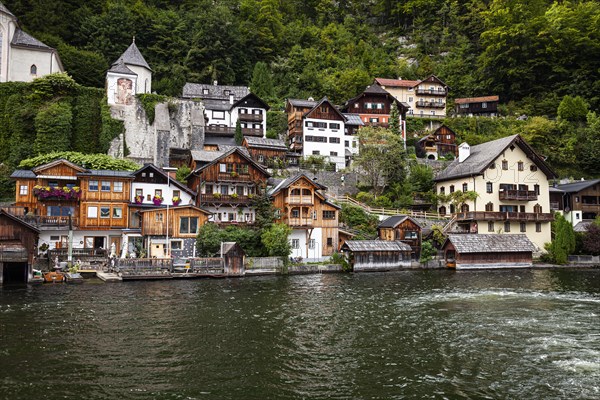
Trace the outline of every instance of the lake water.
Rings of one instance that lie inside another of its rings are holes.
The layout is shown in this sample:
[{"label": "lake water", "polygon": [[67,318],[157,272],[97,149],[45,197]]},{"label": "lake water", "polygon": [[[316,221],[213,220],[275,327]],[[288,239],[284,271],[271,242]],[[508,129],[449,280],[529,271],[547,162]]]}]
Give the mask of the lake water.
[{"label": "lake water", "polygon": [[106,284],[92,280],[81,285],[49,284],[32,287],[5,287],[0,289],[0,399],[361,399],[600,399],[600,269],[583,270],[455,271],[411,271],[392,273],[316,275],[212,280],[141,282]]}]

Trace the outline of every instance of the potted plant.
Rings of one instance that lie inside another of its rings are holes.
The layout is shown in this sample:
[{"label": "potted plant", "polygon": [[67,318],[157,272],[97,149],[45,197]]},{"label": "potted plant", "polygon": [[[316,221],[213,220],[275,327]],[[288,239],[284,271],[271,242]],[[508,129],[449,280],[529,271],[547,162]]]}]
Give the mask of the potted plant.
[{"label": "potted plant", "polygon": [[232,178],[236,178],[238,175],[238,173],[234,171],[233,170],[230,174]]},{"label": "potted plant", "polygon": [[213,192],[213,197],[217,199],[220,199],[221,198],[221,194],[217,192],[215,192],[214,194]]},{"label": "potted plant", "polygon": [[236,199],[239,197],[237,193],[233,193],[231,196],[231,198]]},{"label": "potted plant", "polygon": [[134,199],[135,204],[142,204],[144,199],[144,196],[142,195],[136,195]]},{"label": "potted plant", "polygon": [[158,206],[158,205],[162,204],[163,200],[163,197],[160,195],[156,195],[153,197],[153,201],[154,205]]},{"label": "potted plant", "polygon": [[178,196],[174,196],[172,200],[174,206],[178,206],[181,202],[181,198]]}]

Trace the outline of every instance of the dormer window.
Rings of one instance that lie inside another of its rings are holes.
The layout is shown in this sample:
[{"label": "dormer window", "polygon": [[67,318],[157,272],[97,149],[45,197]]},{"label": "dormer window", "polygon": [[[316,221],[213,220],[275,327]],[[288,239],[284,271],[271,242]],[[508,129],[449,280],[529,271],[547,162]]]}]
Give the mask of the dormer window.
[{"label": "dormer window", "polygon": [[209,94],[209,89],[203,89],[202,92],[202,94]]}]

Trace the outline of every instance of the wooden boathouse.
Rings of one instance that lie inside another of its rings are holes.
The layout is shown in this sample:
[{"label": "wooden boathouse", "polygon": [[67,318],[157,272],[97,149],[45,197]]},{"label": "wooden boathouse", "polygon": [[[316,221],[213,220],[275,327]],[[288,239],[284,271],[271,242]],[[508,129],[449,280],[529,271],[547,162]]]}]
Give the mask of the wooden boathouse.
[{"label": "wooden boathouse", "polygon": [[346,256],[353,271],[357,272],[376,271],[388,271],[411,267],[411,246],[405,243],[398,241],[370,240],[348,240],[343,245],[341,250]]},{"label": "wooden boathouse", "polygon": [[525,234],[450,234],[442,247],[447,267],[459,269],[517,268],[532,267],[532,254],[535,249],[534,245]]},{"label": "wooden boathouse", "polygon": [[0,285],[11,283],[27,283],[32,277],[32,267],[37,248],[39,232],[37,228],[21,219],[9,213],[4,210],[0,210]]}]

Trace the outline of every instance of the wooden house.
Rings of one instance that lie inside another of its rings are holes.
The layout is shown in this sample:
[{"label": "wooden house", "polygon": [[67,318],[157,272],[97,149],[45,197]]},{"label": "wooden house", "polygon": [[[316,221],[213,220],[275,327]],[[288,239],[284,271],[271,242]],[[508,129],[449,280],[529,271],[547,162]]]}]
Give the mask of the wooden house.
[{"label": "wooden house", "polygon": [[213,222],[224,224],[253,223],[255,219],[255,210],[253,204],[253,199],[264,192],[267,180],[270,175],[263,167],[252,159],[245,148],[235,147],[223,152],[192,151],[195,169],[187,178],[188,187],[197,192],[195,203],[197,207],[205,209],[213,214]]},{"label": "wooden house", "polygon": [[493,117],[498,116],[498,112],[499,96],[495,95],[488,96],[465,98],[457,98],[454,100],[455,106],[455,114],[458,116],[465,116],[472,117],[476,116],[485,117]]},{"label": "wooden house", "polygon": [[292,256],[313,259],[320,259],[325,256],[329,256],[338,250],[339,240],[338,220],[340,207],[328,201],[321,191],[325,191],[326,187],[314,181],[302,173],[282,181],[269,192],[277,212],[276,222],[284,222],[293,229],[290,238],[292,249]]},{"label": "wooden house", "polygon": [[374,83],[378,85],[408,107],[407,116],[421,118],[433,118],[438,119],[446,116],[446,100],[448,92],[448,86],[442,81],[434,75],[431,75],[422,80],[389,79],[383,78],[376,78]]},{"label": "wooden house", "polygon": [[380,271],[398,270],[399,269],[411,267],[411,247],[403,242],[397,241],[369,240],[348,240],[342,246],[341,250],[345,255],[353,271],[357,272]]},{"label": "wooden house", "polygon": [[192,205],[184,205],[180,206],[173,206],[168,209],[164,207],[140,210],[142,218],[141,231],[149,256],[152,257],[162,258],[167,256],[182,257],[191,257],[195,256],[195,252],[196,236],[199,228],[207,222],[210,212]]},{"label": "wooden house", "polygon": [[515,268],[532,267],[532,254],[535,249],[534,245],[525,234],[449,234],[442,248],[447,266],[451,268],[462,269]]},{"label": "wooden house", "polygon": [[380,223],[377,228],[378,232],[378,237],[380,240],[391,241],[400,241],[409,245],[411,248],[412,257],[418,259],[420,255],[420,251],[422,242],[422,229],[419,223],[412,218],[405,215],[396,215],[388,218]]},{"label": "wooden house", "polygon": [[245,137],[242,143],[242,146],[246,147],[252,158],[261,165],[267,167],[277,167],[286,165],[286,153],[289,151],[283,140],[252,137]]},{"label": "wooden house", "polygon": [[37,248],[39,229],[20,218],[4,210],[0,210],[0,285],[7,283],[27,283],[32,277],[32,269],[34,258],[37,253]]},{"label": "wooden house", "polygon": [[[358,114],[363,122],[367,126],[371,126],[389,128],[389,121],[392,105],[396,104],[401,121],[405,119],[408,106],[400,102],[380,86],[375,84],[369,86],[361,93],[357,96],[347,101],[342,108],[342,112],[347,113]],[[402,127],[396,127],[399,129]]]},{"label": "wooden house", "polygon": [[120,251],[122,229],[128,227],[128,208],[130,200],[131,183],[134,178],[130,171],[92,170],[81,167],[66,160],[60,159],[30,170],[16,170],[11,176],[16,182],[16,198],[15,205],[22,210],[14,214],[27,215],[31,223],[40,229],[40,242],[48,244],[50,249],[67,246],[68,227],[70,223],[74,229],[73,248],[110,248],[112,244]]},{"label": "wooden house", "polygon": [[243,276],[245,272],[244,261],[245,253],[242,248],[238,243],[234,242],[222,242],[221,245],[221,255],[223,259],[224,273],[228,276]]},{"label": "wooden house", "polygon": [[558,185],[550,190],[550,201],[553,209],[559,210],[563,212],[566,219],[574,226],[581,222],[592,221],[596,219],[600,214],[600,179],[595,179],[591,180],[585,180],[572,182]]},{"label": "wooden house", "polygon": [[456,134],[453,130],[443,124],[431,134],[426,136],[418,141],[416,148],[417,156],[429,159],[436,160],[447,155],[450,155],[455,158],[458,156],[458,148],[456,144]]}]

